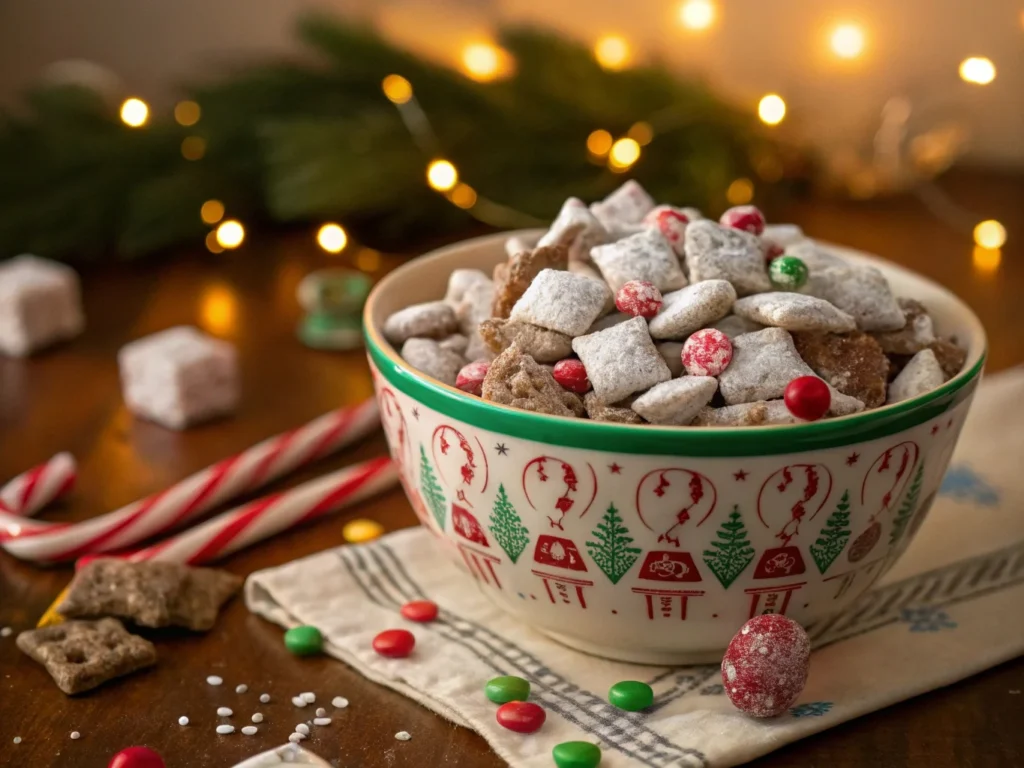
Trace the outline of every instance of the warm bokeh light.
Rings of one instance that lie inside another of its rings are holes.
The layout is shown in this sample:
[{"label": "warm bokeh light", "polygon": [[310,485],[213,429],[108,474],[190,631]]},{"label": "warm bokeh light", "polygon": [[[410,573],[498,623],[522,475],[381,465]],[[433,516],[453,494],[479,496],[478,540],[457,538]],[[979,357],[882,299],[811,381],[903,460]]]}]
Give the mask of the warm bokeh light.
[{"label": "warm bokeh light", "polygon": [[613,143],[613,136],[607,131],[602,129],[598,129],[589,134],[586,144],[589,152],[594,155],[602,158],[607,155],[611,148]]},{"label": "warm bokeh light", "polygon": [[758,105],[758,115],[763,122],[769,125],[777,125],[784,119],[786,112],[786,104],[782,97],[774,93],[763,96]]},{"label": "warm bokeh light", "polygon": [[380,268],[381,260],[380,252],[371,248],[362,248],[355,257],[354,262],[355,266],[359,269],[366,272],[374,272]]},{"label": "warm bokeh light", "polygon": [[687,0],[679,7],[679,18],[684,27],[693,30],[705,30],[713,24],[717,10],[712,0]]},{"label": "warm bokeh light", "polygon": [[188,136],[182,141],[181,148],[181,153],[184,158],[191,161],[195,161],[200,159],[205,155],[206,147],[206,143],[204,139],[198,136]]},{"label": "warm bokeh light", "polygon": [[141,127],[145,125],[148,120],[149,114],[149,108],[147,104],[140,99],[132,97],[126,100],[122,103],[120,111],[120,119],[127,125],[131,127]]},{"label": "warm bokeh light", "polygon": [[333,254],[340,253],[346,246],[348,242],[348,236],[344,229],[339,225],[335,223],[327,223],[320,227],[317,233],[316,239],[320,247],[326,251]]},{"label": "warm bokeh light", "polygon": [[754,183],[748,178],[738,178],[731,183],[727,189],[726,194],[726,198],[730,205],[743,205],[749,203],[753,199],[754,191]]},{"label": "warm bokeh light", "polygon": [[966,59],[960,64],[959,71],[960,77],[966,82],[982,85],[991,83],[996,78],[996,70],[994,64],[990,59],[983,57],[971,57]]},{"label": "warm bokeh light", "polygon": [[177,123],[183,126],[188,127],[196,124],[199,120],[201,116],[201,109],[198,103],[191,101],[182,101],[177,103],[174,109],[174,117]]},{"label": "warm bokeh light", "polygon": [[241,245],[245,237],[245,230],[241,223],[236,220],[228,220],[221,223],[215,231],[218,244],[225,249],[234,249]]},{"label": "warm bokeh light", "polygon": [[225,207],[221,201],[214,199],[210,199],[203,203],[200,212],[201,218],[203,222],[209,225],[215,224],[221,220],[225,213]]},{"label": "warm bokeh light", "polygon": [[753,159],[755,170],[760,178],[767,182],[775,182],[780,180],[784,174],[784,166],[780,157],[773,153],[766,152],[758,155]]},{"label": "warm bokeh light", "polygon": [[609,166],[612,170],[623,171],[629,168],[639,159],[640,153],[640,146],[634,139],[626,137],[615,141],[609,153]]},{"label": "warm bokeh light", "polygon": [[452,163],[446,160],[439,159],[431,162],[427,169],[427,176],[428,184],[434,189],[438,191],[447,191],[452,189],[458,181],[458,172]]},{"label": "warm bokeh light", "polygon": [[627,132],[627,136],[635,140],[641,147],[649,144],[653,139],[653,128],[648,122],[641,121],[633,124]]},{"label": "warm bokeh light", "polygon": [[1004,226],[998,220],[985,220],[976,225],[973,232],[974,240],[977,245],[989,249],[997,249],[1002,247],[1006,243],[1007,234]]},{"label": "warm bokeh light", "polygon": [[462,50],[461,61],[463,69],[470,78],[480,82],[486,82],[497,79],[510,71],[510,58],[507,52],[490,42],[477,42],[466,45]]},{"label": "warm bokeh light", "polygon": [[200,303],[200,325],[203,329],[216,336],[231,336],[236,328],[238,303],[237,297],[231,288],[224,284],[216,283],[209,286],[204,290]]},{"label": "warm bokeh light", "polygon": [[836,27],[833,31],[830,38],[830,45],[834,53],[838,56],[845,59],[852,59],[858,57],[863,51],[865,43],[864,31],[858,26],[853,24],[843,24]]},{"label": "warm bokeh light", "polygon": [[997,271],[1000,267],[1002,254],[1000,248],[986,248],[979,246],[975,246],[973,250],[972,263],[976,271],[987,274]]},{"label": "warm bokeh light", "polygon": [[400,75],[394,74],[390,74],[383,79],[382,84],[382,89],[386,97],[392,102],[396,104],[405,104],[412,98],[413,90],[410,82],[405,78]]},{"label": "warm bokeh light", "polygon": [[205,239],[205,244],[207,248],[211,253],[218,254],[222,253],[224,249],[217,240],[217,234],[216,230],[212,230],[207,235]]},{"label": "warm bokeh light", "polygon": [[459,182],[451,192],[449,197],[452,203],[463,209],[470,209],[476,204],[477,198],[477,194],[475,190],[467,184]]},{"label": "warm bokeh light", "polygon": [[615,71],[625,69],[630,61],[631,53],[628,41],[619,35],[606,35],[598,39],[594,47],[594,55],[598,63],[605,69]]}]

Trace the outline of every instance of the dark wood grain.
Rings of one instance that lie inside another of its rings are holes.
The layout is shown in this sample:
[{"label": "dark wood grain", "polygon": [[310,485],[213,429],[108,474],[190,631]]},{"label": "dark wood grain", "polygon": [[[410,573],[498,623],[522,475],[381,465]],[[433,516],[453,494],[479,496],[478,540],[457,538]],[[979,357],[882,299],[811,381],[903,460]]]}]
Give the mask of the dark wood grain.
[{"label": "dark wood grain", "polygon": [[[6,478],[65,449],[79,460],[80,480],[73,497],[46,515],[51,520],[78,520],[109,510],[161,488],[210,463],[341,404],[358,402],[371,394],[371,381],[361,353],[336,354],[308,351],[295,341],[295,286],[307,271],[331,263],[351,265],[359,250],[328,258],[304,235],[258,236],[240,252],[216,256],[195,253],[164,263],[85,271],[84,283],[89,328],[83,337],[26,362],[0,359],[0,478]],[[284,741],[298,719],[288,699],[304,689],[348,697],[352,706],[308,742],[317,753],[346,766],[489,768],[503,764],[477,735],[447,723],[403,697],[368,682],[341,663],[326,658],[296,659],[283,650],[280,629],[251,615],[235,599],[209,635],[169,633],[158,636],[159,666],[72,700],[59,693],[41,668],[18,652],[12,638],[0,639],[0,766],[102,767],[120,747],[144,743],[162,752],[171,768],[221,768]],[[913,197],[858,204],[820,201],[796,204],[778,214],[803,225],[813,235],[872,251],[925,273],[959,293],[980,315],[990,334],[990,371],[1024,362],[1024,178],[960,173],[943,182],[953,196],[985,218],[999,218],[1012,233],[996,272],[973,266],[971,241],[936,222]],[[865,717],[789,747],[756,762],[760,766],[1024,766],[1024,693],[1024,660],[1017,660],[951,687]],[[133,419],[123,406],[118,389],[116,351],[128,340],[179,323],[197,323],[239,345],[245,392],[238,416],[178,434]],[[378,519],[390,530],[413,524],[416,519],[398,491],[231,557],[224,566],[241,576],[340,543],[342,523],[357,516]],[[68,568],[37,568],[0,553],[0,627],[29,628],[68,580]],[[231,705],[240,727],[264,690],[273,696],[258,737],[216,737],[212,730],[212,708]],[[386,450],[378,435],[336,457],[297,473],[278,488]],[[396,730],[409,730],[415,738],[405,745],[392,738]],[[219,690],[205,685],[207,674],[226,678]],[[196,724],[182,729],[175,721],[184,713]],[[400,260],[383,257],[377,275]],[[235,684],[248,683],[248,694],[234,694]],[[79,741],[68,739],[72,729],[83,733]]]}]

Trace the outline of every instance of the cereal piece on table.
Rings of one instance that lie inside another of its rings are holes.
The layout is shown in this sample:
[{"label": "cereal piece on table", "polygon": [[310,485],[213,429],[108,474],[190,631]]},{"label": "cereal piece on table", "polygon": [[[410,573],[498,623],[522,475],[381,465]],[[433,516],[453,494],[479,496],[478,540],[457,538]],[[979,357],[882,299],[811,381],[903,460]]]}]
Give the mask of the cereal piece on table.
[{"label": "cereal piece on table", "polygon": [[657,342],[655,345],[659,353],[665,361],[674,379],[683,374],[684,368],[682,360],[683,342],[666,341],[664,342]]},{"label": "cereal piece on table", "polygon": [[660,232],[672,248],[677,257],[682,257],[684,253],[686,227],[691,218],[684,209],[680,209],[669,205],[658,205],[644,217],[643,224]]},{"label": "cereal piece on table", "polygon": [[720,225],[744,231],[759,237],[765,229],[765,218],[763,214],[755,205],[739,205],[725,211],[720,218]]},{"label": "cereal piece on table", "polygon": [[17,645],[26,654],[44,666],[60,690],[70,696],[96,687],[110,680],[152,665],[156,662],[155,648],[149,641],[129,633],[117,619],[104,618],[97,621],[66,621],[60,624],[22,632],[17,639]]},{"label": "cereal piece on table", "polygon": [[492,283],[491,278],[480,269],[454,269],[449,278],[444,301],[456,307],[461,303],[468,289],[473,285],[479,282]]},{"label": "cereal piece on table", "polygon": [[655,424],[683,426],[690,424],[701,409],[707,405],[717,390],[718,382],[714,377],[696,376],[682,376],[656,385],[638,397],[630,407],[646,420]]},{"label": "cereal piece on table", "polygon": [[617,403],[630,395],[672,378],[671,372],[654,345],[644,319],[637,317],[602,331],[573,339],[573,349],[584,364],[597,397],[604,403]]},{"label": "cereal piece on table", "polygon": [[606,295],[602,287],[592,280],[565,271],[546,269],[539,273],[513,308],[509,316],[511,320],[530,323],[574,337],[583,334],[602,313]]},{"label": "cereal piece on table", "polygon": [[945,374],[947,380],[957,375],[962,370],[967,358],[967,351],[961,347],[952,339],[938,338],[927,347],[932,350]]},{"label": "cereal piece on table", "polygon": [[616,423],[631,424],[644,424],[644,420],[629,406],[629,401],[617,404],[603,404],[593,391],[586,393],[583,399],[587,414],[591,420]]},{"label": "cereal piece on table", "polygon": [[764,614],[750,619],[731,640],[722,660],[721,671],[726,694],[736,708],[753,717],[772,717],[784,713],[798,697],[806,684],[810,663],[810,641],[804,629],[793,620],[779,614]]},{"label": "cereal piece on table", "polygon": [[18,357],[25,356],[59,341],[71,338],[81,333],[84,327],[79,279],[77,273],[69,267],[59,263],[29,255],[21,255],[0,264],[0,353]]},{"label": "cereal piece on table", "polygon": [[868,266],[832,267],[816,269],[810,265],[810,277],[802,292],[825,300],[854,317],[859,329],[865,331],[890,331],[902,329],[906,322],[903,311],[898,304],[883,273],[876,268]]},{"label": "cereal piece on table", "polygon": [[639,224],[643,219],[655,206],[654,201],[638,182],[630,179],[609,195],[602,201],[591,204],[590,210],[606,229],[617,224]]},{"label": "cereal piece on table", "polygon": [[867,408],[874,408],[884,404],[886,397],[886,386],[889,362],[878,342],[870,336],[861,332],[845,334],[793,333],[793,340],[798,353],[815,373],[840,392],[862,401]]},{"label": "cereal piece on table", "polygon": [[916,300],[904,298],[898,298],[897,302],[904,314],[906,325],[900,330],[884,332],[877,332],[872,334],[885,353],[896,354],[913,355],[932,344],[935,340],[933,321],[924,306]]},{"label": "cereal piece on table", "polygon": [[650,333],[653,338],[661,340],[669,339],[682,340],[692,333],[726,316],[731,310],[736,299],[736,291],[729,281],[717,279],[708,279],[693,284],[664,296],[664,304],[660,313],[649,322]]},{"label": "cereal piece on table", "polygon": [[893,404],[926,393],[942,385],[946,380],[945,374],[934,352],[929,348],[916,353],[889,386],[887,403]]},{"label": "cereal piece on table", "polygon": [[764,325],[738,316],[734,314],[730,314],[710,326],[713,329],[719,330],[731,339],[736,336],[757,331],[764,329]]},{"label": "cereal piece on table", "polygon": [[464,356],[470,340],[465,336],[461,334],[454,334],[439,341],[438,346],[442,349],[454,352],[459,355]]},{"label": "cereal piece on table", "polygon": [[238,366],[235,348],[230,344],[207,335],[194,327],[178,326],[126,344],[117,355],[124,400],[134,414],[172,429],[183,429],[193,424],[232,412],[236,408],[239,397]]},{"label": "cereal piece on table", "polygon": [[633,280],[622,285],[617,291],[615,299],[617,309],[630,316],[638,316],[650,319],[657,315],[663,304],[663,297],[661,292],[652,282]]},{"label": "cereal piece on table", "polygon": [[459,389],[470,394],[480,396],[482,389],[483,381],[489,368],[489,362],[479,361],[469,363],[460,370],[457,376],[455,386]]},{"label": "cereal piece on table", "polygon": [[516,345],[512,345],[493,361],[483,382],[482,399],[534,412],[567,417],[583,416],[584,410],[579,396],[562,388],[555,380],[550,372],[541,366],[531,357],[522,353]]},{"label": "cereal piece on table", "polygon": [[243,581],[238,577],[220,569],[202,568],[167,562],[131,562],[116,558],[97,558],[77,570],[58,612],[67,618],[89,618],[109,616],[130,620],[139,626],[152,627],[181,626],[196,631],[206,631],[213,627],[221,606],[238,591]]},{"label": "cereal piece on table", "polygon": [[571,197],[566,200],[548,232],[544,234],[538,242],[539,246],[559,245],[567,248],[570,262],[587,260],[592,247],[608,241],[609,235],[603,226],[585,204],[577,198]]},{"label": "cereal piece on table", "polygon": [[683,367],[690,376],[717,376],[726,369],[731,361],[733,352],[730,339],[723,333],[717,329],[707,328],[698,331],[691,335],[682,346],[681,359]]},{"label": "cereal piece on table", "polygon": [[402,345],[400,356],[412,367],[449,385],[454,385],[459,371],[466,364],[466,360],[459,354],[441,347],[438,342],[432,339],[418,338],[410,338]]},{"label": "cereal piece on table", "polygon": [[505,240],[505,251],[507,256],[511,258],[522,252],[531,250],[537,247],[538,236],[525,237],[521,235],[514,235]]},{"label": "cereal piece on table", "polygon": [[491,317],[508,318],[513,308],[541,272],[547,270],[566,270],[568,263],[568,249],[563,246],[546,246],[517,254],[508,262],[507,275],[496,269],[495,278],[495,291],[492,306]]},{"label": "cereal piece on table", "polygon": [[743,296],[770,290],[771,286],[758,240],[755,236],[741,230],[722,227],[708,220],[701,220],[688,224],[685,241],[686,262],[691,283],[717,279],[727,280],[733,285],[738,295]]},{"label": "cereal piece on table", "polygon": [[716,408],[706,407],[700,411],[691,426],[714,427],[745,427],[793,424],[801,422],[791,413],[782,400],[772,400],[770,401],[759,401]]},{"label": "cereal piece on table", "polygon": [[603,309],[602,314],[613,312],[615,309],[615,296],[599,272],[588,262],[574,260],[570,260],[567,270],[582,277],[594,280],[606,291],[606,297]]},{"label": "cereal piece on table", "polygon": [[687,280],[680,267],[678,259],[668,242],[657,230],[646,229],[616,242],[595,247],[591,251],[591,258],[600,270],[607,283],[616,292],[625,284],[631,281],[642,281],[653,283],[655,287],[663,291],[673,290],[686,286]]},{"label": "cereal piece on table", "polygon": [[856,329],[854,318],[822,299],[797,293],[779,291],[754,295],[737,300],[733,306],[733,313],[743,318],[769,326],[780,327],[790,331],[850,332]]},{"label": "cereal piece on table", "polygon": [[453,307],[444,301],[433,301],[409,306],[390,315],[384,322],[383,333],[390,343],[397,346],[414,337],[440,339],[458,331],[458,321]]},{"label": "cereal piece on table", "polygon": [[539,363],[551,363],[564,358],[572,352],[570,336],[531,324],[504,319],[492,318],[481,323],[479,331],[484,342],[493,353],[500,354],[514,344],[518,345],[521,352],[532,357]]},{"label": "cereal piece on table", "polygon": [[807,239],[799,226],[792,224],[766,224],[761,234],[761,240],[763,244],[768,244],[773,245],[784,251],[790,247]]}]

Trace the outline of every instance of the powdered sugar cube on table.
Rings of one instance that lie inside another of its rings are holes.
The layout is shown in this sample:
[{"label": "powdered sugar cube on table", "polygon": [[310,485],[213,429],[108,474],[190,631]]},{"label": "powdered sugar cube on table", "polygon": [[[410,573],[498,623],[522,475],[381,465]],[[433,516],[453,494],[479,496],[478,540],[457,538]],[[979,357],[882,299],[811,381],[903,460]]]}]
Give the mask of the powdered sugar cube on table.
[{"label": "powdered sugar cube on table", "polygon": [[70,267],[51,261],[23,254],[0,265],[0,353],[19,357],[28,355],[54,343],[77,336],[84,327],[79,280],[77,275]]},{"label": "powdered sugar cube on table", "polygon": [[[756,206],[732,207],[716,223],[694,209],[658,203],[635,181],[628,181],[601,201],[588,205],[576,197],[566,200],[549,230],[539,238],[512,235],[506,243],[507,260],[494,267],[493,279],[479,269],[457,269],[450,275],[444,299],[407,307],[386,319],[383,333],[412,367],[483,400],[539,413],[617,423],[693,427],[744,427],[801,423],[806,419],[842,416],[904,400],[935,389],[961,371],[967,355],[954,339],[938,337],[929,309],[913,297],[896,297],[881,270],[841,258],[819,246],[794,224],[768,224]],[[817,408],[805,408],[786,392],[795,392],[815,393]]]}]

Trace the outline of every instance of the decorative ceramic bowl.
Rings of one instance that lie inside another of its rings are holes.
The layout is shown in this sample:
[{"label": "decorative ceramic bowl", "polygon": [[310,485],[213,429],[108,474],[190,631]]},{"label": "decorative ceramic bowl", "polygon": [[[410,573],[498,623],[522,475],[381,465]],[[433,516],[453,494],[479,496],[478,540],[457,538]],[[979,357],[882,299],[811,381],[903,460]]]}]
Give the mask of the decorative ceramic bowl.
[{"label": "decorative ceramic bowl", "polygon": [[940,388],[917,398],[855,415],[800,425],[745,428],[687,428],[625,425],[541,415],[490,403],[460,392],[408,367],[379,332],[387,315],[403,307],[444,296],[447,277],[455,268],[476,267],[488,272],[504,257],[505,233],[467,241],[418,258],[389,274],[374,288],[365,310],[367,347],[387,439],[413,509],[446,554],[503,610],[569,646],[605,657],[645,663],[670,664],[716,661],[740,625],[755,614],[782,613],[807,626],[839,611],[865,592],[903,552],[927,514],[945,471],[983,367],[985,334],[974,314],[949,291],[900,267],[850,250],[828,247],[836,255],[882,268],[897,294],[917,298],[928,306],[941,334],[954,334],[970,348],[965,370]]}]

